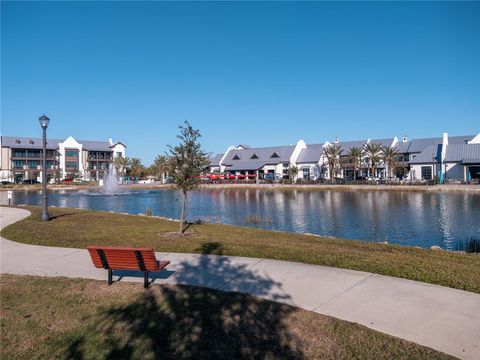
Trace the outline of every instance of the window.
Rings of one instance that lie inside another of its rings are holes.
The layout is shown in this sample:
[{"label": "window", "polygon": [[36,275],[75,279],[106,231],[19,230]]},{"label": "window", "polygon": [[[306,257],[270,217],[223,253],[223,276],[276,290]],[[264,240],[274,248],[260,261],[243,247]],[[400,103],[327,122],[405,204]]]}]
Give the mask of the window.
[{"label": "window", "polygon": [[50,169],[55,165],[55,161],[49,160],[47,160],[46,163],[47,168]]},{"label": "window", "polygon": [[421,172],[422,180],[432,180],[432,167],[430,166],[422,166],[421,168]]},{"label": "window", "polygon": [[78,156],[78,152],[74,150],[67,150],[66,153],[66,157],[76,157]]},{"label": "window", "polygon": [[117,158],[121,158],[122,156],[122,152],[116,152],[116,156]]},{"label": "window", "polygon": [[37,161],[35,160],[30,160],[29,159],[28,164],[29,169],[36,169],[38,164],[37,165]]},{"label": "window", "polygon": [[66,168],[75,169],[77,169],[78,165],[76,162],[66,162]]},{"label": "window", "polygon": [[279,154],[276,152],[274,152],[271,156],[271,158],[279,158]]},{"label": "window", "polygon": [[308,168],[304,168],[303,171],[303,179],[310,180],[310,169]]},{"label": "window", "polygon": [[18,139],[16,139],[15,142],[15,144],[19,144],[22,142]]},{"label": "window", "polygon": [[17,160],[13,161],[13,168],[18,169],[22,169],[24,164],[24,162],[20,160]]},{"label": "window", "polygon": [[14,157],[25,157],[26,155],[26,151],[20,150],[15,150],[14,155]]},{"label": "window", "polygon": [[234,160],[240,160],[240,157],[237,155],[236,155],[231,159]]},{"label": "window", "polygon": [[34,144],[34,141],[33,140],[29,140],[29,144]]},{"label": "window", "polygon": [[249,158],[252,159],[258,159],[259,158],[257,154],[255,153]]}]

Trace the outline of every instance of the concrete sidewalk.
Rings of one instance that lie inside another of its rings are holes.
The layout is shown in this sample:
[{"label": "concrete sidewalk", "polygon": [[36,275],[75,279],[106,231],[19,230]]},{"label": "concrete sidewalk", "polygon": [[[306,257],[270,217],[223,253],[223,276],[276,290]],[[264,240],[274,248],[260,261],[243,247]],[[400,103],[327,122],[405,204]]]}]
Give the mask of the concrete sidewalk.
[{"label": "concrete sidewalk", "polygon": [[[156,253],[158,259],[163,258],[172,261],[167,270],[155,275],[154,283],[182,284],[201,286],[226,291],[236,291],[288,304],[364,325],[370,328],[465,359],[480,359],[480,295],[473,293],[412,281],[363,272],[274,260],[224,256],[172,253]],[[106,271],[94,268],[86,250],[37,246],[17,243],[1,238],[1,273],[46,276],[59,276],[106,280]],[[29,216],[28,210],[1,207],[1,228]],[[143,274],[134,272],[114,272],[114,277],[123,281],[143,281]]]}]

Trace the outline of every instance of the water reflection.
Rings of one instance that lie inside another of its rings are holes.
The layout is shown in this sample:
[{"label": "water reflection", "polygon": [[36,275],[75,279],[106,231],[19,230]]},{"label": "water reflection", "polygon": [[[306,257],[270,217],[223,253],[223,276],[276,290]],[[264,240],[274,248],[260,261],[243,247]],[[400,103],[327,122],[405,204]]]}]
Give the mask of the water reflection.
[{"label": "water reflection", "polygon": [[[262,219],[270,219],[253,224],[263,228],[299,232],[305,232],[329,236],[370,241],[386,241],[403,245],[427,247],[437,245],[450,250],[456,241],[465,239],[471,236],[480,236],[480,195],[468,193],[379,192],[355,192],[326,190],[320,191],[305,191],[301,190],[281,191],[265,189],[204,189],[191,195],[188,204],[188,216],[190,220],[200,219],[245,226],[254,226],[244,220],[250,215],[257,215]],[[151,208],[154,214],[178,219],[179,213],[178,193],[171,190],[131,190],[112,195],[87,191],[71,192],[65,191],[49,193],[49,203],[56,206],[122,212],[134,214],[145,213],[147,208]],[[16,191],[14,195],[13,204],[39,205],[41,201],[41,192]],[[0,194],[2,203],[6,203],[6,192]]]}]

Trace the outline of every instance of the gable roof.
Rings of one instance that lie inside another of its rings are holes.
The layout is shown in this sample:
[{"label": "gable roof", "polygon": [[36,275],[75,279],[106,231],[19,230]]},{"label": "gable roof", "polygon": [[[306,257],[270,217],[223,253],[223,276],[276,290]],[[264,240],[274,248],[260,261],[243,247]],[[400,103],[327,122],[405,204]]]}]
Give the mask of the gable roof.
[{"label": "gable roof", "polygon": [[465,136],[449,136],[448,140],[449,144],[468,144],[466,143],[471,140],[476,136],[474,135],[467,135]]},{"label": "gable roof", "polygon": [[[224,160],[223,165],[229,166],[229,170],[254,170],[262,167],[268,164],[276,164],[290,161],[290,158],[296,146],[277,146],[275,147],[254,148],[242,149],[238,149],[230,150]],[[258,159],[250,159],[255,153],[258,157]],[[270,158],[274,153],[278,153],[278,157]],[[232,160],[238,155],[239,160]]]},{"label": "gable roof", "polygon": [[445,162],[453,162],[476,163],[480,163],[480,144],[449,144],[446,149]]},{"label": "gable roof", "polygon": [[220,162],[224,154],[216,154],[216,155],[212,157],[209,159],[210,165],[211,166],[220,166]]},{"label": "gable roof", "polygon": [[440,161],[441,150],[442,148],[442,144],[435,144],[429,146],[423,151],[419,154],[413,159],[408,162],[411,164],[432,164],[432,163],[434,159],[436,163]]},{"label": "gable roof", "polygon": [[302,150],[296,162],[299,163],[318,163],[323,153],[324,149],[323,144],[309,144],[311,145],[307,145],[307,148]]},{"label": "gable roof", "polygon": [[387,138],[383,139],[372,139],[368,142],[371,143],[375,143],[379,144],[384,147],[390,147],[393,142],[394,138]]},{"label": "gable roof", "polygon": [[[41,149],[43,146],[41,138],[19,137],[1,136],[1,146],[4,147],[16,148],[33,149]],[[47,138],[47,149],[57,149],[59,143],[65,141],[62,139],[55,139]]]},{"label": "gable roof", "polygon": [[[442,144],[444,138],[440,137],[435,138],[426,138],[412,139],[407,152],[412,153],[419,153],[423,151],[428,147],[432,145]],[[474,138],[474,135],[466,135],[462,136],[448,136],[448,144],[465,144],[469,141]]]},{"label": "gable roof", "polygon": [[363,148],[364,146],[367,142],[367,140],[359,140],[357,141],[350,141],[340,142],[336,144],[334,143],[331,144],[334,145],[340,145],[343,150],[342,154],[340,155],[344,156],[349,154],[351,148],[356,147]]},{"label": "gable roof", "polygon": [[[1,136],[1,146],[4,147],[16,148],[35,149],[42,149],[42,138],[17,137],[5,136]],[[82,144],[84,150],[99,151],[111,151],[111,144],[107,141],[94,141],[78,140],[78,143]],[[47,138],[47,149],[59,149],[59,143],[63,143],[66,139],[57,139]]]},{"label": "gable roof", "polygon": [[78,140],[78,143],[82,144],[84,150],[99,151],[111,151],[111,146],[109,142],[107,141],[94,141]]},{"label": "gable roof", "polygon": [[411,143],[410,141],[404,142],[399,141],[399,142],[396,143],[394,147],[396,148],[398,153],[408,153],[408,150]]}]

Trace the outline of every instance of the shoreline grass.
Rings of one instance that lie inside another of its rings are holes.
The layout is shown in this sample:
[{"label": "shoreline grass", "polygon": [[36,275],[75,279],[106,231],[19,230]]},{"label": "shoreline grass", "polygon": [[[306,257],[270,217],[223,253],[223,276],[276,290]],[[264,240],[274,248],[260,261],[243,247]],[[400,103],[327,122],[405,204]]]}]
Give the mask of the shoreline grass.
[{"label": "shoreline grass", "polygon": [[147,291],[137,284],[119,282],[109,287],[104,281],[7,275],[2,275],[0,308],[2,344],[0,354],[1,359],[188,359],[229,359],[240,358],[285,359],[431,359],[454,359],[449,355],[375,331],[363,326],[312,312],[234,292],[224,292],[189,286],[152,285]]},{"label": "shoreline grass", "polygon": [[204,253],[274,259],[363,271],[413,280],[480,293],[480,256],[476,254],[462,254],[443,251],[435,251],[395,245],[346,240],[302,234],[280,232],[218,224],[205,224],[191,225],[188,231],[191,236],[178,237],[171,235],[178,230],[178,222],[154,217],[118,214],[109,212],[60,208],[49,208],[53,219],[45,224],[40,221],[40,207],[23,207],[32,212],[32,215],[3,229],[1,235],[10,240],[35,245],[83,248],[90,244],[120,246],[152,247],[159,252]]}]

